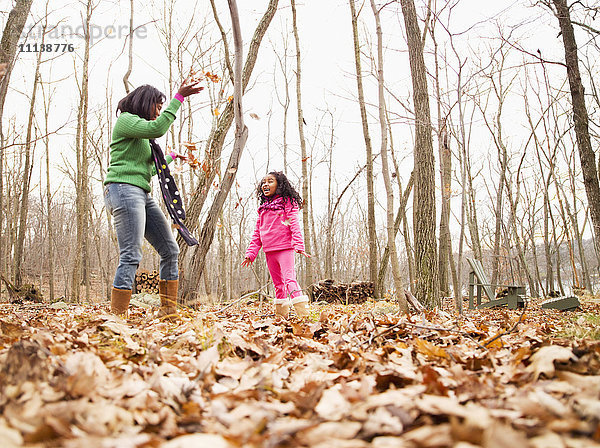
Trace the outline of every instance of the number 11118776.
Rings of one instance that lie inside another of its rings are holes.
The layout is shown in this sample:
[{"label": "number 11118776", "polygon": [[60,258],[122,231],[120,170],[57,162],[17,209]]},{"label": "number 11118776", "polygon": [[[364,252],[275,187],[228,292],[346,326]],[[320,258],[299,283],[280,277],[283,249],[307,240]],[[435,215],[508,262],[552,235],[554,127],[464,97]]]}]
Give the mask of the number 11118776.
[{"label": "number 11118776", "polygon": [[73,44],[62,43],[56,44],[49,44],[28,43],[24,44],[19,44],[19,51],[27,53],[48,52],[46,53],[55,52],[73,52],[74,48]]}]

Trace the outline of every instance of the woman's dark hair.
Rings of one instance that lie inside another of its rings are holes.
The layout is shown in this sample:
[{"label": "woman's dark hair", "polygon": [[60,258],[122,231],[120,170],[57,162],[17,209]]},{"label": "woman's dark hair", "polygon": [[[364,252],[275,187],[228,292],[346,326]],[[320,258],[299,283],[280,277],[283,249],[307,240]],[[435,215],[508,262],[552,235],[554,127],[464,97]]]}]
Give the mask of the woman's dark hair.
[{"label": "woman's dark hair", "polygon": [[147,120],[151,120],[156,104],[163,104],[166,98],[164,94],[154,87],[149,85],[142,85],[131,92],[126,96],[120,100],[117,106],[117,111],[131,113]]},{"label": "woman's dark hair", "polygon": [[[280,196],[285,199],[288,198],[292,203],[296,203],[296,204],[300,210],[303,206],[303,200],[291,184],[283,172],[277,171],[272,171],[267,174],[274,176],[277,182],[277,186],[275,195]],[[263,179],[261,180],[258,185],[256,194],[260,204],[266,203],[267,199],[262,190]]]}]

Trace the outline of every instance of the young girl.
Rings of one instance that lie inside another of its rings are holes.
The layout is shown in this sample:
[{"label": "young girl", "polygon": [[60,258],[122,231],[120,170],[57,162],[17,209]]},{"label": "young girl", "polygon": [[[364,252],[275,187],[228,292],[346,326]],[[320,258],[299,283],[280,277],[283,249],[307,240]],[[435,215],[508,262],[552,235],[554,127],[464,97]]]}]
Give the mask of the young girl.
[{"label": "young girl", "polygon": [[[126,314],[132,293],[134,276],[142,257],[142,245],[144,236],[160,254],[160,271],[159,292],[161,303],[159,317],[176,314],[178,282],[178,258],[179,248],[172,233],[170,224],[151,195],[150,179],[156,172],[153,160],[151,146],[156,144],[152,139],[165,135],[174,120],[177,111],[186,97],[201,91],[204,87],[184,82],[165,110],[160,112],[166,96],[153,86],[145,85],[137,88],[119,101],[117,109],[120,113],[114,127],[110,147],[110,161],[105,181],[104,198],[107,209],[112,216],[119,247],[120,255],[111,293],[111,311],[116,314]],[[172,153],[166,157],[167,164],[179,155]]]},{"label": "young girl", "polygon": [[308,315],[308,296],[303,294],[297,281],[294,263],[294,253],[298,252],[308,258],[311,256],[305,252],[304,243],[298,220],[298,211],[303,206],[303,201],[282,172],[270,172],[260,183],[257,189],[257,195],[260,205],[258,209],[259,216],[251,242],[246,252],[242,266],[248,266],[254,261],[261,247],[265,253],[268,268],[276,290],[276,313],[287,319],[290,307],[293,304],[297,314],[301,319]]}]

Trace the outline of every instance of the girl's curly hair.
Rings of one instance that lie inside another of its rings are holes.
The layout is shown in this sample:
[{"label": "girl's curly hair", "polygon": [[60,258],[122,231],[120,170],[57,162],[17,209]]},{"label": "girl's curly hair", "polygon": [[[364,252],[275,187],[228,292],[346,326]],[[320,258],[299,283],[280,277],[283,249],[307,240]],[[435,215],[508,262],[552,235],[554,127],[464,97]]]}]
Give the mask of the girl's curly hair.
[{"label": "girl's curly hair", "polygon": [[[283,172],[277,171],[272,171],[267,174],[274,176],[277,182],[276,195],[285,199],[288,198],[292,203],[296,203],[296,204],[300,210],[303,206],[303,200],[291,184]],[[267,201],[267,199],[262,190],[263,180],[261,180],[257,186],[256,195],[261,205]]]}]

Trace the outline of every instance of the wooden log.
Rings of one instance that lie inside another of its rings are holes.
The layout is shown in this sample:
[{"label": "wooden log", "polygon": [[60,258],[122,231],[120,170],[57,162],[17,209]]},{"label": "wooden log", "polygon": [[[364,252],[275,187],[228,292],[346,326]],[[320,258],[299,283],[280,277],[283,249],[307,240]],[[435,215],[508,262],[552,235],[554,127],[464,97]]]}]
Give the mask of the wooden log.
[{"label": "wooden log", "polygon": [[325,301],[330,303],[353,304],[358,304],[363,303],[374,295],[374,285],[370,282],[354,282],[350,284],[341,283],[336,285],[331,279],[327,279],[316,284],[313,290],[313,296],[316,301]]}]

